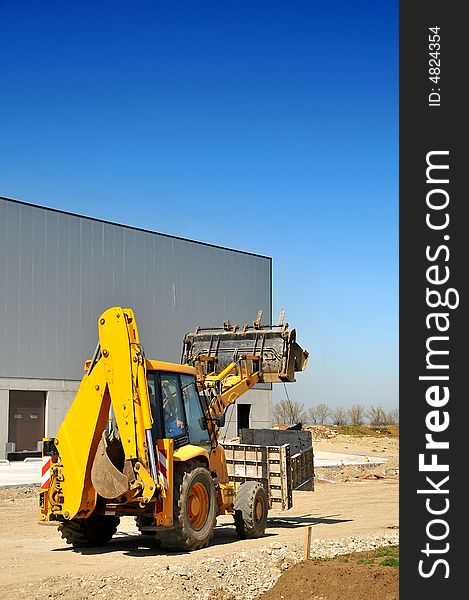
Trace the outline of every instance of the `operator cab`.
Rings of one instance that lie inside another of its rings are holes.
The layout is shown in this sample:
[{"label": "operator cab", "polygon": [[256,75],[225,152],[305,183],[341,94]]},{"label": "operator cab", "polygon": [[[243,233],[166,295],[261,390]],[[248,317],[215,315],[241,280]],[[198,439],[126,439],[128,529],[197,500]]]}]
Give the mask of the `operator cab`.
[{"label": "operator cab", "polygon": [[197,387],[195,376],[190,373],[179,373],[172,371],[153,371],[147,370],[147,377],[152,414],[154,422],[152,429],[153,439],[169,438],[174,439],[174,447],[178,448],[187,444],[191,444],[199,446],[210,446],[210,439],[204,414],[205,412]]}]

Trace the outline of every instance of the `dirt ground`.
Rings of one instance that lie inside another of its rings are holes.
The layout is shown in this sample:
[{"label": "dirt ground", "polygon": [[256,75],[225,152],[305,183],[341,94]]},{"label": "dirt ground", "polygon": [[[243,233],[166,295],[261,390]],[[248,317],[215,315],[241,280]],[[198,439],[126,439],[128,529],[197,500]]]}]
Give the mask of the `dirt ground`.
[{"label": "dirt ground", "polygon": [[[279,587],[286,577],[288,590],[297,581],[311,581],[311,586],[317,586],[320,575],[311,575],[308,569],[315,561],[296,565],[302,558],[305,525],[313,525],[313,557],[321,553],[342,554],[375,546],[382,542],[394,543],[398,533],[398,439],[379,437],[358,438],[340,435],[334,438],[315,441],[314,448],[320,450],[375,455],[388,459],[385,464],[377,466],[325,468],[316,469],[315,492],[294,492],[294,507],[288,511],[270,513],[265,537],[254,540],[237,540],[231,517],[219,517],[213,540],[208,548],[187,554],[167,553],[139,534],[131,517],[122,518],[118,532],[107,547],[75,551],[65,544],[54,526],[38,525],[37,488],[0,488],[0,598],[68,598],[76,600],[97,596],[106,599],[126,597],[133,598],[164,592],[166,599],[229,600],[234,594],[237,599],[251,599],[265,593],[265,600],[276,600],[282,596],[273,596],[275,581]],[[386,582],[392,572],[377,565],[377,572],[367,571],[372,581],[388,589]],[[340,580],[347,582],[353,577],[354,563],[347,563]],[[319,595],[303,597],[331,600],[337,596],[326,594],[323,586]],[[368,591],[366,598],[379,597]],[[379,595],[384,599],[398,597]],[[326,582],[331,574],[322,577]]]},{"label": "dirt ground", "polygon": [[295,597],[305,600],[358,600],[397,600],[399,596],[399,573],[395,558],[388,558],[375,555],[380,553],[369,551],[342,556],[325,561],[321,560],[312,560],[299,563],[291,567],[287,572],[282,575],[274,586],[262,596],[262,600],[285,600]]}]

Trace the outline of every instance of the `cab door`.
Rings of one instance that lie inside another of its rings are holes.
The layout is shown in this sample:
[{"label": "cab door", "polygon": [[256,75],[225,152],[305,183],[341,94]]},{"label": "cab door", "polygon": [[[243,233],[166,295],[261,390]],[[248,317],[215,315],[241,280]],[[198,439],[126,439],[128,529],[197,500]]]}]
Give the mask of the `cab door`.
[{"label": "cab door", "polygon": [[210,439],[204,414],[197,388],[195,377],[191,375],[168,372],[147,371],[147,375],[150,400],[154,422],[152,433],[154,439],[169,438],[174,439],[174,447],[177,448],[187,444],[210,446]]},{"label": "cab door", "polygon": [[188,431],[189,439],[191,444],[202,446],[210,446],[210,438],[207,428],[207,424],[202,407],[196,383],[195,377],[191,375],[181,374],[180,376],[182,393]]}]

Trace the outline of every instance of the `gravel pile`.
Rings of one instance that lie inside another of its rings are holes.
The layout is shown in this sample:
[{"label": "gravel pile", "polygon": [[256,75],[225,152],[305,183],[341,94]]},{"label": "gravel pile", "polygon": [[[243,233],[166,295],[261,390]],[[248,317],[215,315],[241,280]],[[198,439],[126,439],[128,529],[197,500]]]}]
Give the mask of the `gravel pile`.
[{"label": "gravel pile", "polygon": [[355,481],[378,478],[393,479],[398,479],[399,473],[399,460],[392,458],[381,464],[344,465],[329,467],[315,467],[316,482],[344,482]]},{"label": "gravel pile", "polygon": [[0,503],[12,503],[17,501],[28,500],[32,499],[37,500],[39,493],[40,489],[39,485],[33,484],[35,485],[27,486],[21,485],[4,487],[0,488]]},{"label": "gravel pile", "polygon": [[[164,557],[159,556],[134,571],[112,573],[95,577],[87,576],[68,578],[51,577],[43,581],[39,586],[31,584],[15,590],[15,598],[47,598],[55,600],[64,597],[71,600],[83,600],[94,597],[109,600],[122,597],[138,598],[163,594],[166,600],[253,600],[272,587],[283,572],[303,559],[303,548],[300,543],[288,545],[273,542],[263,547],[220,557],[205,557],[199,561],[187,560],[182,554],[180,562],[171,565],[165,563]],[[327,540],[312,540],[312,557],[326,558],[399,543],[398,532],[392,532],[372,536]]]},{"label": "gravel pile", "polygon": [[303,429],[311,432],[313,441],[318,441],[318,440],[335,438],[338,434],[336,430],[331,429],[321,425],[305,425]]}]

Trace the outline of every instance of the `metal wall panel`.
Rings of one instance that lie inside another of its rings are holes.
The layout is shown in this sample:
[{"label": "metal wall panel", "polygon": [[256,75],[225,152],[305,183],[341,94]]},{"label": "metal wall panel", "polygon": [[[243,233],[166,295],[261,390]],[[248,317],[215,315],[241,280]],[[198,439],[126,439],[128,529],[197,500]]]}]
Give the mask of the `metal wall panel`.
[{"label": "metal wall panel", "polygon": [[240,324],[253,321],[259,308],[263,308],[264,322],[270,321],[271,312],[271,259],[145,231],[0,198],[0,377],[67,379],[82,379],[84,361],[91,356],[97,341],[97,318],[109,306],[133,307],[147,356],[164,360],[179,361],[184,334],[198,326],[220,326],[225,318]]}]

